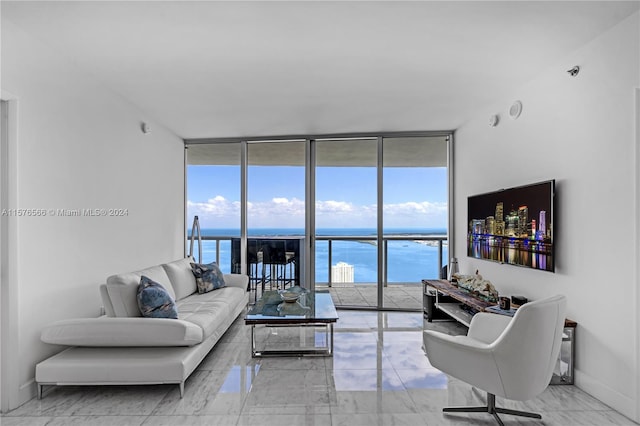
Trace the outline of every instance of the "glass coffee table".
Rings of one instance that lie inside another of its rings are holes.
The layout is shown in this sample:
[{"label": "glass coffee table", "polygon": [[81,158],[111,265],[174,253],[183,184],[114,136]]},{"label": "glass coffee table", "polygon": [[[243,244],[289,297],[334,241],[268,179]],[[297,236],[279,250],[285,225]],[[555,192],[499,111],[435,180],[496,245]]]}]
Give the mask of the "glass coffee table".
[{"label": "glass coffee table", "polygon": [[[337,312],[329,291],[309,291],[300,287],[296,286],[283,291],[266,291],[248,311],[245,317],[245,324],[251,326],[251,345],[252,357],[277,356],[303,356],[307,355],[326,356],[333,356],[333,327],[338,318]],[[271,337],[276,336],[281,340],[275,339],[276,345],[270,345],[266,339],[262,349],[257,348],[256,326],[261,325],[271,330]],[[296,339],[284,335],[278,336],[277,329],[285,327],[298,327],[300,332],[298,341],[299,345],[292,346]],[[316,335],[315,329],[320,327],[324,328],[324,340]],[[312,345],[301,336],[307,336],[306,329],[314,328],[310,337]],[[324,345],[318,346],[318,341]]]}]

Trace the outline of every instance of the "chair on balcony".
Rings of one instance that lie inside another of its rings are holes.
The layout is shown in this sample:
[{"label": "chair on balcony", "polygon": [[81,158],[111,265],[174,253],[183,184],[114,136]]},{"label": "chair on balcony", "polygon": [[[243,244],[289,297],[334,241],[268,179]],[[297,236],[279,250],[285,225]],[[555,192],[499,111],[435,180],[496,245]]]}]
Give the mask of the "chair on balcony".
[{"label": "chair on balcony", "polygon": [[[249,291],[253,291],[254,295],[254,301],[257,300],[258,283],[263,283],[262,275],[260,273],[260,267],[263,261],[263,253],[259,241],[255,239],[247,239],[247,261],[249,280]],[[264,283],[262,290],[264,293]]]},{"label": "chair on balcony", "polygon": [[428,330],[424,332],[424,348],[431,364],[442,371],[487,392],[487,406],[443,408],[443,412],[485,412],[493,415],[499,425],[503,425],[498,413],[541,419],[539,414],[496,407],[495,399],[496,395],[507,399],[523,401],[533,398],[542,392],[549,384],[560,349],[565,318],[566,298],[559,295],[521,305],[513,318],[492,313],[478,313],[472,319],[467,336],[452,336],[442,333]]},{"label": "chair on balcony", "polygon": [[[295,254],[286,251],[286,240],[269,240],[263,242],[262,248],[263,260],[263,291],[265,283],[269,283],[270,289],[284,289],[287,285],[293,283],[293,274],[292,265],[295,260]],[[287,275],[287,269],[289,272]]]}]

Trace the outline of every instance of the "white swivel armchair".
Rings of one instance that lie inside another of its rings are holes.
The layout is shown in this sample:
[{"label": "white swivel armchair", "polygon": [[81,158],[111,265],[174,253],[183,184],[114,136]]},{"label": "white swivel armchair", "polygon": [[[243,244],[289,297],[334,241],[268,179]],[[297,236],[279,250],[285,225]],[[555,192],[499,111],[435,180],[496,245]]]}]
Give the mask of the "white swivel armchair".
[{"label": "white swivel armchair", "polygon": [[498,413],[536,418],[542,418],[539,414],[496,407],[495,402],[496,395],[507,399],[523,401],[537,396],[548,386],[559,354],[565,318],[566,300],[564,296],[559,295],[527,303],[519,308],[513,318],[501,315],[488,313],[478,313],[472,319],[467,336],[452,336],[434,331],[424,331],[424,348],[431,364],[442,371],[479,389],[487,392],[487,405],[478,407],[458,407],[444,408],[443,412],[486,412],[492,414],[500,425],[503,425]]}]

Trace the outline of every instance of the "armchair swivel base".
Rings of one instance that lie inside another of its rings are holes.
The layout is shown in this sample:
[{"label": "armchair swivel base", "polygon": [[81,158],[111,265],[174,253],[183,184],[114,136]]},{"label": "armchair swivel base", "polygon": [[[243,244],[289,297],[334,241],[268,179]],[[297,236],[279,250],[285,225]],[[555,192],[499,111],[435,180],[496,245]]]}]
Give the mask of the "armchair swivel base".
[{"label": "armchair swivel base", "polygon": [[458,413],[481,412],[485,412],[493,415],[495,419],[500,426],[505,426],[498,415],[498,413],[539,419],[543,418],[540,414],[522,411],[496,407],[495,402],[495,395],[487,392],[487,406],[451,407],[443,408],[443,412]]}]

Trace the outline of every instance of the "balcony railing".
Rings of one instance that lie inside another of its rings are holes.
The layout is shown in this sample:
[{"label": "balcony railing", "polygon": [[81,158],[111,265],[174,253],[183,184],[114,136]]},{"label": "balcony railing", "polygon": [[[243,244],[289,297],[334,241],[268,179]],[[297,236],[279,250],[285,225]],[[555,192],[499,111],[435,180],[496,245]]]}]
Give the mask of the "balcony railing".
[{"label": "balcony railing", "polygon": [[[442,267],[447,264],[445,254],[445,248],[447,248],[447,235],[389,235],[382,238],[383,246],[384,271],[389,271],[389,242],[398,241],[416,242],[437,248],[437,261],[424,270],[421,276],[417,277],[413,280],[401,280],[402,284],[414,283],[419,285],[422,279],[443,278]],[[209,262],[214,260],[220,265],[223,272],[230,272],[232,268],[231,254],[229,259],[221,259],[221,252],[231,252],[231,241],[240,238],[231,236],[202,236],[201,239],[205,242],[215,242],[215,250],[203,243],[203,262]],[[334,242],[353,242],[377,245],[377,238],[371,235],[361,236],[334,236],[316,236],[316,242],[327,242],[326,280],[315,283],[331,287],[334,284],[331,271],[334,260]],[[316,281],[318,276],[318,270],[323,267],[316,258]],[[382,282],[385,287],[389,284],[388,278],[386,273],[383,277]],[[228,247],[223,249],[222,244],[228,240]],[[287,236],[278,236],[279,239],[287,239]],[[300,239],[300,236],[291,236],[292,239]],[[211,255],[211,251],[215,252],[215,260]],[[189,238],[186,245],[189,249]],[[414,259],[417,263],[420,259]],[[377,265],[377,255],[375,261]],[[359,281],[355,283],[363,283]]]}]

